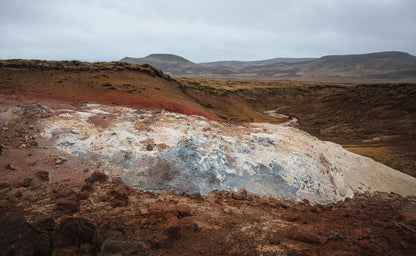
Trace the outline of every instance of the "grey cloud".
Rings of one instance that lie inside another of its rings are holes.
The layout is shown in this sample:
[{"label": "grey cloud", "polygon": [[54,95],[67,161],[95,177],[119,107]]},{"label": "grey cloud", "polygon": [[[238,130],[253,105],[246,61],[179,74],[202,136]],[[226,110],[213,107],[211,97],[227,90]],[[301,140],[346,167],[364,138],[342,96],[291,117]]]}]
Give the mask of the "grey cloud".
[{"label": "grey cloud", "polygon": [[78,59],[91,61],[100,60],[116,60],[126,56],[140,57],[156,52],[178,54],[194,61],[207,61],[231,59],[251,60],[278,57],[317,57],[329,54],[359,53],[392,50],[406,51],[416,55],[416,17],[416,1],[410,0],[289,0],[276,1],[216,0],[209,1],[191,0],[130,0],[120,1],[79,0],[69,1],[47,0],[18,0],[12,1],[0,0],[0,58]]}]

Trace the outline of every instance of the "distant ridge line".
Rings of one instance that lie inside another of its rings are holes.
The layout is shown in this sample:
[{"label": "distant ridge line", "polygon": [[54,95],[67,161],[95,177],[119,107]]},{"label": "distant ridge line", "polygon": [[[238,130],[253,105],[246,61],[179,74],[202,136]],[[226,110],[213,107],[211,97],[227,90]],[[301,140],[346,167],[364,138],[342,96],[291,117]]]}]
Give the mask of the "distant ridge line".
[{"label": "distant ridge line", "polygon": [[340,55],[328,55],[317,58],[277,58],[254,61],[240,61],[236,60],[195,63],[183,57],[172,54],[151,54],[142,58],[137,58],[127,57],[120,60],[135,64],[149,64],[157,67],[168,74],[175,76],[190,76],[210,78],[248,78],[252,79],[289,80],[320,80],[337,81],[341,80],[346,81],[372,80],[377,81],[416,81],[416,57],[406,52],[391,51],[371,53]]}]

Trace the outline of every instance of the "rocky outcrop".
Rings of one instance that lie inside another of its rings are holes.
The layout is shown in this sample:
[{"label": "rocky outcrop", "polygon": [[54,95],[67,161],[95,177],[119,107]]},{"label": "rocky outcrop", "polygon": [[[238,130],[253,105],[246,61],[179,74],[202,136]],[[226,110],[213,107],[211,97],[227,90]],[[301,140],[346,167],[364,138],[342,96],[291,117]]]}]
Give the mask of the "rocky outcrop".
[{"label": "rocky outcrop", "polygon": [[[331,203],[353,196],[353,192],[376,191],[394,192],[405,196],[416,194],[416,179],[401,173],[367,158],[350,153],[334,143],[324,142],[306,133],[291,127],[261,123],[254,123],[243,126],[220,123],[197,116],[188,116],[164,111],[160,112],[91,104],[87,104],[81,111],[59,111],[61,113],[43,121],[44,130],[42,135],[45,140],[52,142],[57,148],[77,157],[92,159],[106,165],[110,176],[117,176],[127,185],[150,191],[175,190],[181,192],[204,194],[213,190],[237,190],[245,187],[247,192],[262,195],[273,195],[285,198],[306,199],[313,203]],[[105,129],[94,125],[94,120],[105,118],[112,121]]]},{"label": "rocky outcrop", "polygon": [[50,255],[52,251],[52,245],[50,236],[46,233],[40,231],[34,228],[22,217],[8,218],[10,217],[2,217],[0,220],[0,255],[13,255],[30,256],[34,255],[45,256]]},{"label": "rocky outcrop", "polygon": [[95,234],[95,226],[85,219],[81,218],[68,218],[61,222],[56,231],[54,238],[54,247],[58,247],[79,246],[88,243],[92,243],[92,240]]}]

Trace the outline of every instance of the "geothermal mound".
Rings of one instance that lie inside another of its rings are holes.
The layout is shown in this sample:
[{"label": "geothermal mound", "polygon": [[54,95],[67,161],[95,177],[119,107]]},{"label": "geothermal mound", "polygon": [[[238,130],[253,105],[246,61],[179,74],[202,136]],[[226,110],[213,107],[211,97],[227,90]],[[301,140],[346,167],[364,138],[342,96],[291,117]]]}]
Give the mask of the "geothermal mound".
[{"label": "geothermal mound", "polygon": [[[291,127],[261,123],[254,123],[243,125],[228,124],[210,120],[199,116],[191,116],[163,111],[153,111],[95,104],[84,104],[76,109],[49,109],[39,106],[45,112],[54,113],[38,120],[43,145],[65,151],[69,156],[84,159],[100,165],[110,176],[117,177],[125,184],[139,189],[152,191],[173,190],[180,192],[204,194],[214,190],[232,190],[244,188],[250,193],[278,196],[287,199],[306,199],[313,203],[332,203],[353,196],[354,192],[377,191],[394,192],[404,196],[416,194],[416,179],[374,161],[347,151],[337,144],[321,141],[306,133]],[[5,112],[3,119],[19,118],[18,113],[25,113],[20,106]]]}]

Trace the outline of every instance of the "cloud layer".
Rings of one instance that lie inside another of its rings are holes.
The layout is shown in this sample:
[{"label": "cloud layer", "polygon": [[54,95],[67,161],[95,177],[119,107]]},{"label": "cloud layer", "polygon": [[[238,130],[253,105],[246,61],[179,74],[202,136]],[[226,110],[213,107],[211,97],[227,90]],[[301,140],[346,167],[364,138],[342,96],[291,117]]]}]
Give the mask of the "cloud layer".
[{"label": "cloud layer", "polygon": [[214,0],[209,1],[193,0],[121,0],[117,1],[103,0],[73,0],[69,1],[51,0],[0,0],[0,59],[16,58],[59,59],[76,59],[92,61],[104,61],[117,60],[126,56],[141,57],[153,53],[170,53],[177,54],[196,62],[234,59],[245,60],[264,59],[276,57],[318,57],[322,55],[360,53],[395,50],[416,54],[416,0],[282,0],[278,1]]}]

